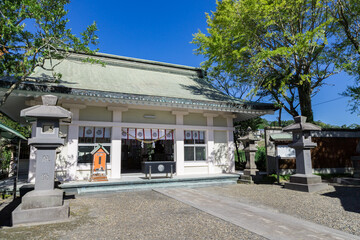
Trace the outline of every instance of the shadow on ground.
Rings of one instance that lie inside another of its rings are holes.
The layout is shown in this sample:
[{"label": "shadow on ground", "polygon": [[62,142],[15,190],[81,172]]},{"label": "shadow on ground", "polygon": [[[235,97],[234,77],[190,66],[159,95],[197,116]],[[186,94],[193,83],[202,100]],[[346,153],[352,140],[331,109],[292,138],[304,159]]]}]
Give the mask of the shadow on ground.
[{"label": "shadow on ground", "polygon": [[360,213],[360,200],[359,202],[360,196],[360,186],[340,186],[334,185],[335,191],[327,193],[321,195],[334,198],[338,198],[341,202],[343,209],[350,212]]},{"label": "shadow on ground", "polygon": [[3,206],[0,206],[0,228],[13,226],[12,225],[12,213],[21,202],[21,198],[17,198],[11,202],[7,202],[1,203],[6,205],[5,207],[1,208]]}]

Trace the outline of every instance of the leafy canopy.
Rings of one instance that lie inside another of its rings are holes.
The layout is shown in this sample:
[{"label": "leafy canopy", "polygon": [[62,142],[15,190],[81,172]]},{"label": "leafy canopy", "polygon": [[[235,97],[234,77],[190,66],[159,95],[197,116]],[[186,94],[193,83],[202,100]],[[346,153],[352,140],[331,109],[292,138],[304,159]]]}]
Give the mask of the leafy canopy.
[{"label": "leafy canopy", "polygon": [[196,53],[205,56],[207,60],[202,64],[206,69],[210,69],[215,75],[225,73],[237,76],[238,82],[252,86],[252,91],[261,95],[269,96],[293,116],[299,115],[297,109],[300,105],[301,114],[306,116],[312,122],[313,116],[311,105],[311,98],[323,84],[323,80],[337,72],[337,66],[334,62],[335,52],[328,40],[334,37],[333,18],[329,12],[326,0],[225,0],[217,2],[216,11],[206,15],[208,27],[206,35],[200,31],[194,35],[193,43],[197,45]]},{"label": "leafy canopy", "polygon": [[[97,28],[95,22],[87,27],[78,37],[66,26],[69,21],[66,16],[68,12],[64,6],[69,3],[69,0],[2,0],[0,3],[0,79],[11,79],[13,83],[0,101],[0,106],[4,103],[11,92],[33,72],[36,67],[40,67],[53,72],[54,82],[61,77],[61,74],[54,72],[54,67],[70,54],[70,51],[81,52],[92,54],[98,50],[91,50],[89,46],[98,44],[98,38],[96,34]],[[97,62],[90,58],[86,61]],[[44,63],[49,62],[49,64]]]}]

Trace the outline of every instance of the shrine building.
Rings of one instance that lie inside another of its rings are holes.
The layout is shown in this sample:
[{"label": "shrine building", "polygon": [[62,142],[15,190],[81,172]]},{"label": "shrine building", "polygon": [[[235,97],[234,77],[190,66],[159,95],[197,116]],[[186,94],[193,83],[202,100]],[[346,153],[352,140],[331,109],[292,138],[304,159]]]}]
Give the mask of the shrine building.
[{"label": "shrine building", "polygon": [[[41,104],[41,96],[47,94],[57,95],[58,105],[72,112],[72,121],[62,121],[60,127],[60,136],[65,139],[65,144],[59,151],[56,166],[56,176],[60,181],[86,180],[90,178],[93,158],[91,152],[100,144],[110,154],[106,154],[106,174],[109,179],[120,179],[123,174],[140,173],[142,161],[175,161],[175,175],[201,175],[234,172],[235,168],[234,154],[233,121],[241,121],[267,114],[273,114],[275,108],[273,104],[248,102],[227,96],[212,87],[206,80],[206,74],[202,69],[191,67],[99,53],[93,56],[83,54],[73,53],[55,67],[55,72],[62,74],[61,80],[55,80],[51,72],[37,68],[28,81],[20,84],[0,110],[16,121],[26,123],[20,117],[20,111],[30,106]],[[35,149],[30,149],[28,181],[33,182],[35,177]],[[0,79],[0,91],[2,95],[11,86],[11,79]],[[105,65],[88,63],[83,60],[89,57],[102,61]]]}]

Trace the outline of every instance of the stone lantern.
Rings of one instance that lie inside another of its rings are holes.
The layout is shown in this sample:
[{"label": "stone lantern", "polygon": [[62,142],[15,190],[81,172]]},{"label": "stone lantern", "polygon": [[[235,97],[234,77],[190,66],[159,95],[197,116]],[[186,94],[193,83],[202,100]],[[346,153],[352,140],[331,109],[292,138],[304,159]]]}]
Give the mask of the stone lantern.
[{"label": "stone lantern", "polygon": [[61,119],[71,119],[72,113],[61,107],[56,105],[58,97],[51,95],[42,96],[43,105],[39,105],[28,108],[21,111],[21,116],[31,120],[35,120],[36,126],[35,133],[31,133],[33,137],[28,140],[29,145],[34,146],[36,150],[36,170],[35,189],[29,192],[23,196],[22,203],[12,212],[13,225],[28,223],[55,221],[67,219],[69,215],[69,206],[68,202],[64,203],[63,198],[63,191],[59,189],[54,189],[56,150],[58,147],[64,145],[64,140],[59,137],[59,123]]},{"label": "stone lantern", "polygon": [[288,126],[283,129],[284,132],[292,132],[293,138],[293,143],[289,144],[289,147],[294,148],[296,153],[296,173],[290,177],[290,182],[285,184],[285,188],[301,191],[308,192],[313,192],[322,190],[327,188],[327,184],[322,183],[321,177],[312,174],[311,149],[315,148],[318,145],[312,141],[310,133],[312,131],[318,131],[322,129],[320,127],[310,123],[306,123],[306,117],[300,116],[294,117],[295,123]]},{"label": "stone lantern", "polygon": [[261,140],[254,136],[254,135],[250,127],[247,129],[248,133],[246,136],[238,138],[243,143],[245,155],[247,160],[243,175],[241,175],[240,182],[246,182],[251,183],[253,182],[253,178],[259,170],[258,170],[256,165],[255,162],[255,155],[257,150],[256,143],[256,142]]}]

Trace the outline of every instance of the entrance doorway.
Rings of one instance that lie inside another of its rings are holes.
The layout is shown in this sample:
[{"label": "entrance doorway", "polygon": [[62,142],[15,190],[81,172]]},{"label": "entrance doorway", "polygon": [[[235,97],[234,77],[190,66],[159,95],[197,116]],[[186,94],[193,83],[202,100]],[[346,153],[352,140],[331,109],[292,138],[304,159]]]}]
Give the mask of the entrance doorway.
[{"label": "entrance doorway", "polygon": [[122,139],[122,143],[121,170],[122,173],[137,173],[141,172],[141,162],[146,161],[174,161],[174,140],[159,140],[154,143],[143,143],[135,139]]}]

